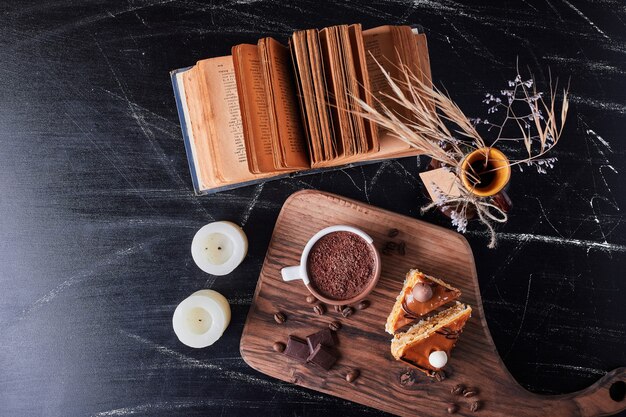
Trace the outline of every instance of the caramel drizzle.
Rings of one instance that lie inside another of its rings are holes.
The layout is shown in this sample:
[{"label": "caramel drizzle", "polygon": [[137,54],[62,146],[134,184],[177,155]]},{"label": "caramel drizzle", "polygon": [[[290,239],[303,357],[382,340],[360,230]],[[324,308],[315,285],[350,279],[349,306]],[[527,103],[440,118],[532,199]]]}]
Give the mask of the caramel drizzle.
[{"label": "caramel drizzle", "polygon": [[414,312],[409,309],[407,302],[406,304],[406,299],[403,299],[401,306],[402,309],[404,313],[404,317],[408,319],[417,319],[421,317]]},{"label": "caramel drizzle", "polygon": [[455,331],[451,329],[448,327],[442,327],[441,329],[436,331],[435,333],[445,336],[446,339],[458,339],[460,332],[459,330]]}]

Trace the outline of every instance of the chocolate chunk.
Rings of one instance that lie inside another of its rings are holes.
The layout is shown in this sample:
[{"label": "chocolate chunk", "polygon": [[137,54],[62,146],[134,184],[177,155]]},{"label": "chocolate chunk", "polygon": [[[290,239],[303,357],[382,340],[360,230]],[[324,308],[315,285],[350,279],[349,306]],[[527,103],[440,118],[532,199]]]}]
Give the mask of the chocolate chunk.
[{"label": "chocolate chunk", "polygon": [[352,315],[354,311],[352,307],[346,306],[342,311],[342,316],[346,318]]},{"label": "chocolate chunk", "polygon": [[440,382],[446,379],[446,374],[444,370],[443,370],[434,371],[434,372],[432,376],[439,382]]},{"label": "chocolate chunk", "polygon": [[370,306],[370,302],[367,300],[361,300],[363,301],[359,302],[357,306],[355,307],[359,310],[363,310],[369,307]]},{"label": "chocolate chunk", "polygon": [[324,314],[326,310],[323,304],[316,304],[313,309],[316,314],[318,315],[322,315]]},{"label": "chocolate chunk", "polygon": [[285,349],[283,353],[288,356],[299,361],[304,362],[308,358],[309,354],[309,349],[308,344],[303,341],[295,336],[289,335],[287,344]]},{"label": "chocolate chunk", "polygon": [[336,332],[340,330],[342,326],[340,322],[338,321],[334,321],[330,323],[329,324],[329,329]]},{"label": "chocolate chunk", "polygon": [[306,302],[310,304],[312,304],[316,302],[318,300],[312,295],[308,295],[306,298]]},{"label": "chocolate chunk", "polygon": [[352,370],[346,374],[346,381],[350,383],[352,383],[360,376],[360,372],[358,369],[354,369]]},{"label": "chocolate chunk", "polygon": [[273,345],[273,347],[274,351],[279,352],[283,352],[285,349],[285,344],[281,342],[275,342]]},{"label": "chocolate chunk", "polygon": [[274,315],[274,319],[278,324],[282,324],[287,320],[285,314],[281,312],[276,312]]},{"label": "chocolate chunk", "polygon": [[382,250],[382,254],[387,256],[392,254],[392,251],[391,250],[387,248],[383,248]]},{"label": "chocolate chunk", "polygon": [[307,337],[307,342],[311,353],[314,351],[318,344],[320,344],[327,347],[331,347],[335,345],[335,341],[331,332],[330,329],[324,329],[308,336]]},{"label": "chocolate chunk", "polygon": [[322,368],[329,371],[337,360],[337,356],[333,352],[333,351],[325,346],[318,344],[311,354],[307,357],[307,362],[313,364]]},{"label": "chocolate chunk", "polygon": [[341,312],[345,306],[341,305],[334,305],[334,311],[337,312],[341,313]]},{"label": "chocolate chunk", "polygon": [[447,410],[448,414],[453,414],[457,412],[459,407],[455,404],[452,403],[448,405]]},{"label": "chocolate chunk", "polygon": [[399,235],[399,230],[395,228],[391,228],[388,233],[388,237],[393,238]]}]

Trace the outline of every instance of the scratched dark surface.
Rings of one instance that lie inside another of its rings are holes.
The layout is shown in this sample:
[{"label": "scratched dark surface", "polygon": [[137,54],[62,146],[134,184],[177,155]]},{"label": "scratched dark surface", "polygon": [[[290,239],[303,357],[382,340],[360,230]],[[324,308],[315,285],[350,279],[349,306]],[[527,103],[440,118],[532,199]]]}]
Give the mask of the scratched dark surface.
[{"label": "scratched dark surface", "polygon": [[[571,111],[565,135],[555,154],[560,161],[547,175],[515,171],[510,190],[515,206],[508,223],[498,229],[499,247],[489,251],[483,230],[472,223],[467,235],[475,254],[487,320],[498,350],[512,374],[525,388],[538,393],[566,393],[587,387],[611,369],[626,365],[626,285],[625,184],[619,179],[626,168],[624,133],[626,129],[626,5],[621,1],[538,0],[494,2],[417,1],[325,2],[250,1],[216,2],[153,0],[103,1],[25,1],[0,4],[0,246],[0,416],[252,415],[382,415],[373,410],[267,378],[246,366],[239,354],[239,340],[273,225],[283,201],[297,189],[322,189],[418,218],[420,206],[426,203],[416,177],[428,161],[414,158],[294,179],[288,179],[210,196],[194,197],[167,71],[192,64],[198,59],[227,54],[232,45],[271,35],[283,40],[295,29],[361,21],[366,28],[382,24],[421,24],[429,36],[433,75],[469,115],[485,117],[484,93],[500,91],[513,76],[516,57],[545,85],[548,67],[563,78],[571,77]],[[179,343],[170,326],[173,309],[188,294],[205,287],[221,291],[232,304],[232,321],[222,340],[209,349],[194,350]],[[231,276],[218,278],[204,274],[194,265],[188,248],[195,231],[204,224],[221,218],[241,223],[250,239],[249,256]],[[450,227],[447,220],[435,212],[423,216],[428,221]]]}]

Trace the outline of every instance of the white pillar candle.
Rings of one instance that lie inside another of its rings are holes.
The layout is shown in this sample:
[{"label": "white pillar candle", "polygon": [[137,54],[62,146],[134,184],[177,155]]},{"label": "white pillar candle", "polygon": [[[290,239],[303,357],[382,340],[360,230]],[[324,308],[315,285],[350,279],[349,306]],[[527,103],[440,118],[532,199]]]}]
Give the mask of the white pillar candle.
[{"label": "white pillar candle", "polygon": [[197,348],[201,348],[209,346],[219,339],[229,324],[231,316],[230,306],[226,298],[219,293],[213,290],[201,290],[194,293],[179,304],[176,309],[173,316],[173,328],[179,340],[184,344],[190,347]]},{"label": "white pillar candle", "polygon": [[247,252],[248,244],[247,238],[241,227],[231,222],[221,221],[211,223],[204,226],[196,233],[193,239],[191,247],[192,256],[197,266],[205,272],[214,275],[226,275],[233,271],[243,260]]}]

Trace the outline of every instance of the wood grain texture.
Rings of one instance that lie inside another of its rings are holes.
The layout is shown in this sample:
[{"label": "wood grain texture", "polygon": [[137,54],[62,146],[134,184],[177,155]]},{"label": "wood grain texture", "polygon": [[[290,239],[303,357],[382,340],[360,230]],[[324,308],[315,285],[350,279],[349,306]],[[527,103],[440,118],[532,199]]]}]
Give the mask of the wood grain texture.
[{"label": "wood grain texture", "polygon": [[[557,396],[543,396],[530,393],[517,384],[506,369],[496,350],[485,321],[472,249],[461,235],[439,227],[331,194],[314,191],[302,191],[294,194],[286,201],[279,215],[260,276],[240,343],[241,356],[250,366],[267,375],[299,385],[402,416],[436,416],[444,414],[448,403],[455,402],[460,406],[459,415],[470,415],[469,404],[478,398],[482,405],[479,415],[487,417],[513,414],[517,416],[597,416],[615,413],[626,408],[626,401],[612,401],[607,388],[616,381],[626,381],[626,367],[615,370],[587,389],[572,394]],[[411,368],[393,359],[389,351],[390,335],[384,332],[385,320],[402,285],[406,271],[414,267],[445,280],[462,291],[461,301],[472,306],[473,312],[445,370],[448,377],[442,382],[417,374],[415,385],[400,385],[400,376]],[[321,316],[316,315],[305,299],[309,293],[301,282],[282,282],[280,268],[298,264],[302,249],[310,237],[322,228],[336,224],[344,224],[360,228],[372,236],[379,251],[388,240],[406,241],[406,255],[392,254],[382,256],[382,274],[378,285],[368,297],[372,306],[345,319],[332,310]],[[300,364],[272,350],[273,341],[285,341],[290,334],[304,337],[326,326],[337,318],[344,325],[338,333],[341,356],[336,365],[328,372]],[[458,383],[479,388],[479,396],[469,399],[453,396],[450,391]],[[346,383],[345,374],[355,368],[362,372],[355,384]],[[289,319],[282,325],[275,324],[273,313],[283,311]],[[391,228],[398,228],[401,234],[392,240],[386,235]]]}]

